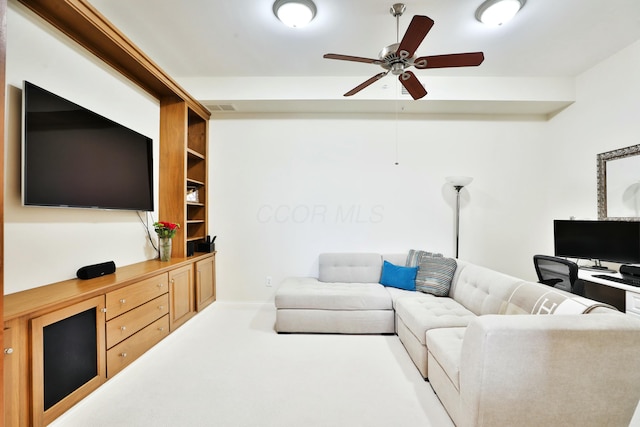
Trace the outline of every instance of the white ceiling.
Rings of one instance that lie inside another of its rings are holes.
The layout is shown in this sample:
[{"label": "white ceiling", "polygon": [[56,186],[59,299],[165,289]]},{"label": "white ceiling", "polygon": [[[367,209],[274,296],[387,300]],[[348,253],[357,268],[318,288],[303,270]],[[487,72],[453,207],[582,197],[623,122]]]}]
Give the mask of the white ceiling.
[{"label": "white ceiling", "polygon": [[[380,49],[396,41],[396,19],[388,12],[393,0],[315,0],[319,12],[311,25],[301,29],[291,29],[280,23],[272,12],[272,0],[90,0],[92,4],[158,64],[179,82],[195,78],[307,77],[312,78],[353,76],[338,96],[382,70],[377,65],[322,59],[324,52],[376,58]],[[429,76],[536,78],[574,77],[627,46],[640,39],[640,0],[529,0],[513,21],[501,27],[488,27],[475,20],[474,13],[482,0],[406,0],[407,12],[400,19],[400,38],[414,14],[427,15],[436,22],[417,52],[418,56],[483,50],[486,59],[480,67],[414,71],[429,89]],[[207,96],[206,102],[233,102],[232,96],[218,101]]]}]

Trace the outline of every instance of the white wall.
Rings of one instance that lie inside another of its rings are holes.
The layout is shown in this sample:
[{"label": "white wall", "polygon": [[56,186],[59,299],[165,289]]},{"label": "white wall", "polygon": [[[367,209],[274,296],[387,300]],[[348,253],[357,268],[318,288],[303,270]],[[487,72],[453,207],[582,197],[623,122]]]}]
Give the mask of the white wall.
[{"label": "white wall", "polygon": [[[16,1],[10,0],[7,15],[7,64],[6,75],[8,87],[6,113],[7,130],[6,143],[5,233],[4,288],[6,294],[74,277],[80,266],[113,260],[119,266],[154,258],[155,254],[146,239],[145,231],[135,212],[21,207],[20,190],[20,156],[21,90],[23,80],[27,80],[152,138],[154,142],[155,176],[158,177],[159,105],[157,101],[51,27]],[[156,207],[158,201],[156,185]]]},{"label": "white wall", "polygon": [[[540,166],[546,156],[540,147],[545,137],[546,121],[509,120],[504,118],[469,120],[429,119],[403,116],[397,124],[399,140],[397,147],[399,165],[394,165],[396,158],[396,120],[389,116],[262,116],[212,120],[210,137],[212,204],[210,233],[218,235],[217,279],[219,299],[268,301],[279,282],[287,275],[317,275],[317,255],[325,251],[405,252],[412,248],[439,251],[449,256],[454,254],[454,223],[455,191],[444,182],[447,175],[468,175],[474,177],[472,184],[462,192],[460,257],[501,271],[531,279],[535,278],[531,258],[537,250],[537,231],[543,228],[539,213],[544,207],[547,176]],[[265,287],[265,276],[273,276],[274,289]]]},{"label": "white wall", "polygon": [[[564,163],[566,172],[564,176],[563,189],[559,191],[561,187],[555,190],[554,213],[561,215],[573,215],[593,218],[597,218],[596,191],[596,154],[640,143],[640,121],[638,117],[640,106],[640,40],[579,76],[576,80],[577,90],[577,102],[554,118],[549,125],[551,146],[559,155],[554,157],[558,169]],[[567,193],[572,197],[562,197]]]}]

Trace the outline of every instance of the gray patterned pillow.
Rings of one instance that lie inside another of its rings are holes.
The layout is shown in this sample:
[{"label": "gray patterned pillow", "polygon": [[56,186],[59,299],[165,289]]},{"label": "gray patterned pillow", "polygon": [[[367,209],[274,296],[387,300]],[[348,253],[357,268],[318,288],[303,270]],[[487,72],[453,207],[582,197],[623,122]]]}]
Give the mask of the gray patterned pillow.
[{"label": "gray patterned pillow", "polygon": [[448,296],[451,284],[457,265],[455,259],[438,256],[422,256],[418,265],[419,269],[416,278],[416,290],[422,292],[431,294],[437,296]]}]

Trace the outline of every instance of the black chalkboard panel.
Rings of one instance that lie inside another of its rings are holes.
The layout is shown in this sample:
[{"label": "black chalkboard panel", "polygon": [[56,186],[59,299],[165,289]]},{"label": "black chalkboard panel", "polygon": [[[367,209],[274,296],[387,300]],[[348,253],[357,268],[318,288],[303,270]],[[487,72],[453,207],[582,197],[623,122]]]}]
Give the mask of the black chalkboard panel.
[{"label": "black chalkboard panel", "polygon": [[96,322],[96,308],[92,308],[44,327],[43,334],[44,360],[44,410],[47,410],[96,376],[98,372]]}]

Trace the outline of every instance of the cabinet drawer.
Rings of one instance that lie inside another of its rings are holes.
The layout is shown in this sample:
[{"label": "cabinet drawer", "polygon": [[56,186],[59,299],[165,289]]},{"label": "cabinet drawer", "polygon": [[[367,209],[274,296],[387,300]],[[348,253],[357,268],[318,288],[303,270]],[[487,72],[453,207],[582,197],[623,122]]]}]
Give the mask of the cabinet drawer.
[{"label": "cabinet drawer", "polygon": [[168,314],[168,294],[164,294],[136,308],[108,321],[106,330],[107,348],[111,347],[134,334],[157,319]]},{"label": "cabinet drawer", "polygon": [[112,377],[125,367],[136,359],[169,334],[169,316],[165,315],[122,342],[113,347],[107,351],[107,376]]},{"label": "cabinet drawer", "polygon": [[168,272],[108,293],[106,295],[106,317],[108,321],[126,312],[159,296],[168,292]]},{"label": "cabinet drawer", "polygon": [[630,291],[626,291],[625,305],[625,309],[626,313],[628,313],[640,316],[640,294]]}]

